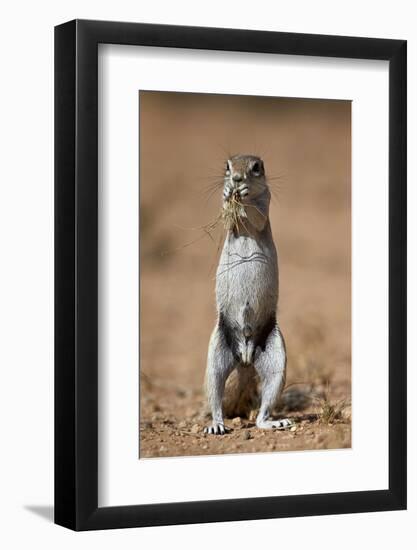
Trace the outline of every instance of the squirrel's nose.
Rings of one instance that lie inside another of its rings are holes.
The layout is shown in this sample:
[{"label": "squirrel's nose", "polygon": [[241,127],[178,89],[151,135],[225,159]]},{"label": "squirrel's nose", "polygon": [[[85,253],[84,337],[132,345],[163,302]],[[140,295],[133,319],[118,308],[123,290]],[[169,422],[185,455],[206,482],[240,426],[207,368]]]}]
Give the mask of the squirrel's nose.
[{"label": "squirrel's nose", "polygon": [[243,179],[242,175],[238,173],[236,174],[234,174],[232,178],[234,182],[240,183]]}]

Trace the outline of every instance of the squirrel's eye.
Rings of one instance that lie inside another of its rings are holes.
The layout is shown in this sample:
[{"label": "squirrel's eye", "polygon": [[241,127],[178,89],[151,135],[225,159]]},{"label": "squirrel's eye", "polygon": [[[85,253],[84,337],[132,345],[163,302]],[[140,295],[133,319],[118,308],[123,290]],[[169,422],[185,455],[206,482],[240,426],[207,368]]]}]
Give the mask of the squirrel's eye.
[{"label": "squirrel's eye", "polygon": [[254,175],[260,175],[261,171],[261,167],[259,162],[255,162],[252,167],[252,171]]}]

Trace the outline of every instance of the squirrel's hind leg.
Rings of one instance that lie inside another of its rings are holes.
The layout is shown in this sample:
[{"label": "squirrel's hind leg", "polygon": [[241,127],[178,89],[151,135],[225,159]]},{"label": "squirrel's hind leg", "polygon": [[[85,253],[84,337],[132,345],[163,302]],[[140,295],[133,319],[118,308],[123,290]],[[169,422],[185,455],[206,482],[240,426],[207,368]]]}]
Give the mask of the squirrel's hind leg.
[{"label": "squirrel's hind leg", "polygon": [[290,419],[274,420],[268,420],[278,400],[285,385],[286,371],[286,353],[284,339],[277,325],[275,326],[269,335],[266,341],[264,350],[258,347],[256,352],[254,365],[261,381],[261,406],[256,421],[257,427],[263,429],[284,429],[294,424]]},{"label": "squirrel's hind leg", "polygon": [[236,364],[235,363],[232,352],[228,346],[223,335],[218,326],[216,326],[210,339],[207,362],[205,385],[207,399],[212,415],[212,424],[204,429],[205,433],[217,435],[222,435],[228,431],[224,424],[222,404],[226,380]]}]

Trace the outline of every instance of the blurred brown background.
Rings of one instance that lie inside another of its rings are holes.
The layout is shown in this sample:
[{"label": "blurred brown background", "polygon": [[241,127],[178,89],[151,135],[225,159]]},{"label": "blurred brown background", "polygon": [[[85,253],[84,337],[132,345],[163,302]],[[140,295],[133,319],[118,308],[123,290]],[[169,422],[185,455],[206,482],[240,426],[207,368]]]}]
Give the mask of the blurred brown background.
[{"label": "blurred brown background", "polygon": [[[350,421],[344,413],[330,422],[319,422],[325,400],[335,404],[350,399],[351,295],[350,189],[351,171],[351,104],[347,101],[297,99],[156,92],[140,92],[140,215],[141,305],[141,421],[140,456],[166,456],[350,446]],[[222,190],[215,185],[221,183],[226,157],[238,153],[253,153],[263,157],[273,196],[270,211],[271,224],[279,256],[280,278],[279,322],[287,344],[288,358],[287,385],[298,401],[292,411],[302,422],[294,433],[280,432],[260,436],[250,423],[236,420],[233,434],[220,439],[201,436],[202,389],[209,336],[216,320],[214,282],[221,228],[208,237],[202,227],[216,218],[220,210]],[[315,398],[303,401],[303,395],[310,392]]]}]

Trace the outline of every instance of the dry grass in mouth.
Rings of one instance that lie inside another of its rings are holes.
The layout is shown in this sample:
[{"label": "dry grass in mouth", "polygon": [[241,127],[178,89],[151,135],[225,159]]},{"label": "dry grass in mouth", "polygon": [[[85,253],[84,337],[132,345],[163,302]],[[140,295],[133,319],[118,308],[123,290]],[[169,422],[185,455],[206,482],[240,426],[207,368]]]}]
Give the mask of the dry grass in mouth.
[{"label": "dry grass in mouth", "polygon": [[239,222],[243,225],[242,219],[245,214],[244,208],[242,204],[238,199],[238,195],[235,191],[228,200],[224,202],[222,212],[222,219],[226,230],[233,230],[234,228],[239,226]]}]

